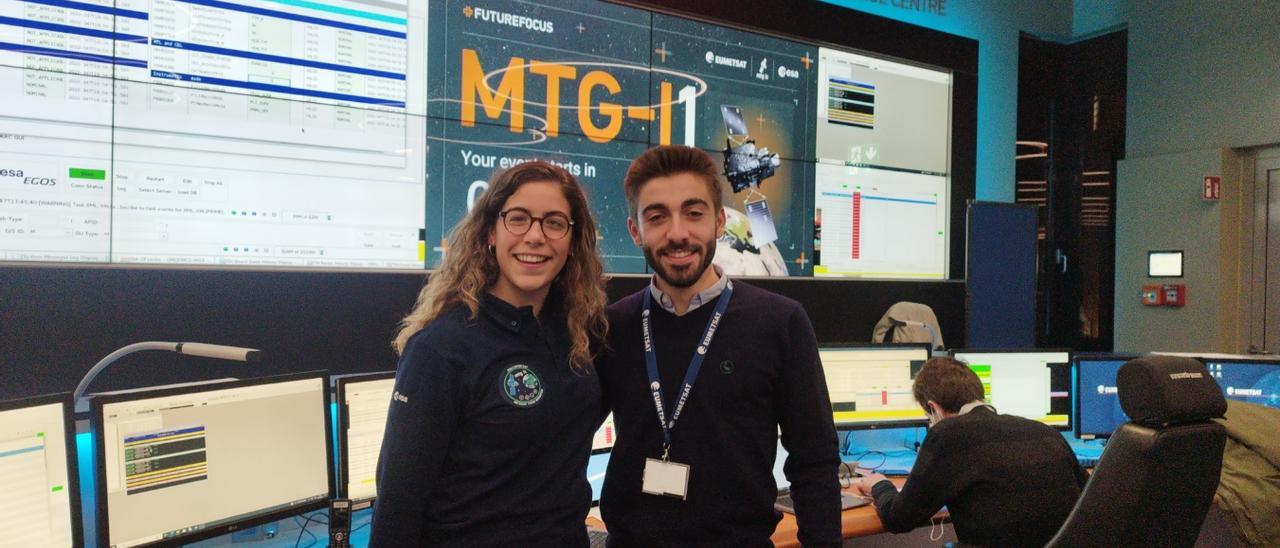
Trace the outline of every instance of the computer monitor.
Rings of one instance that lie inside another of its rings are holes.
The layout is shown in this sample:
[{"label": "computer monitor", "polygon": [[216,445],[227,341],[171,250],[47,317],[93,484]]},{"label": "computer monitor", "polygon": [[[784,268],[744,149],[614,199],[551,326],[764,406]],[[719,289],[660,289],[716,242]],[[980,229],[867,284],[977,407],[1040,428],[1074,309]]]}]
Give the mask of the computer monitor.
[{"label": "computer monitor", "polygon": [[338,403],[338,480],[337,487],[338,497],[353,500],[353,508],[361,508],[377,497],[376,472],[395,380],[395,371],[341,377],[335,378],[335,392]]},{"label": "computer monitor", "polygon": [[0,402],[0,523],[1,545],[69,547],[83,545],[71,399],[69,395],[63,394]]},{"label": "computer monitor", "polygon": [[1217,381],[1227,399],[1257,404],[1280,409],[1280,360],[1260,360],[1238,359],[1227,360],[1215,359],[1204,359],[1204,363],[1211,376]]},{"label": "computer monitor", "polygon": [[1076,402],[1076,420],[1075,435],[1081,439],[1108,438],[1119,426],[1129,420],[1119,403],[1116,379],[1120,367],[1125,363],[1139,356],[1133,355],[1107,354],[1077,357],[1074,361],[1076,380],[1075,398]]},{"label": "computer monitor", "polygon": [[96,477],[98,545],[117,547],[185,543],[324,507],[333,492],[332,461],[330,457],[327,380],[322,374],[310,373],[200,386],[140,391],[94,397],[92,408]]},{"label": "computer monitor", "polygon": [[614,424],[613,414],[611,412],[605,419],[593,436],[591,454],[598,454],[610,452],[616,440],[616,430]]},{"label": "computer monitor", "polygon": [[927,419],[921,406],[915,401],[912,391],[912,379],[930,356],[929,343],[907,344],[824,345],[818,348],[830,397],[834,423],[840,429],[866,429],[925,425]]},{"label": "computer monitor", "polygon": [[592,491],[592,502],[594,508],[598,506],[603,487],[604,478],[611,452],[617,437],[613,414],[609,413],[593,436],[591,451],[587,467],[587,478]]},{"label": "computer monitor", "polygon": [[1007,349],[981,350],[977,349],[959,349],[952,354],[954,358],[967,364],[982,380],[985,401],[995,407],[1000,413],[1014,415],[1038,421],[1062,430],[1071,429],[1070,396],[1071,384],[1069,378],[1058,373],[1070,363],[1070,351],[1056,349],[1011,350]]}]

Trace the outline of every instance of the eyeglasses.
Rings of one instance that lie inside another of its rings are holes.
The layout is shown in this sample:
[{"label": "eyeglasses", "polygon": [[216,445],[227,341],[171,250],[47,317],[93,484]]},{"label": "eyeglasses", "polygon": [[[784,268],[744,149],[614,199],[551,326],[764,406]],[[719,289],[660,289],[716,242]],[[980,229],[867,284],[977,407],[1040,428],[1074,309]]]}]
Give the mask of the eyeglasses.
[{"label": "eyeglasses", "polygon": [[500,216],[507,231],[516,236],[521,236],[527,233],[536,221],[540,224],[544,237],[556,240],[566,237],[574,223],[567,215],[559,212],[552,212],[540,217],[533,216],[526,210],[519,208],[515,208],[500,212]]}]

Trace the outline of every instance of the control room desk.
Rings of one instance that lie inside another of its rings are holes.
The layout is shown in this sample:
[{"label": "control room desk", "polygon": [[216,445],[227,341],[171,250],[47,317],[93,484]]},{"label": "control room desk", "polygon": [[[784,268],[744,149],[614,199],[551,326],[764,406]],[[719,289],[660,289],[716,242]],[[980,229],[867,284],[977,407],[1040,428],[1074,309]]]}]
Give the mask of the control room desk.
[{"label": "control room desk", "polygon": [[[876,534],[886,532],[877,514],[873,504],[868,504],[863,506],[843,511],[841,517],[843,538],[851,538]],[[799,547],[797,524],[794,515],[785,512],[771,539],[776,547]],[[900,489],[905,482],[906,477],[899,476],[888,478]],[[933,517],[947,518],[948,512],[944,509]],[[857,493],[857,489],[852,487],[844,490],[853,493]]]}]

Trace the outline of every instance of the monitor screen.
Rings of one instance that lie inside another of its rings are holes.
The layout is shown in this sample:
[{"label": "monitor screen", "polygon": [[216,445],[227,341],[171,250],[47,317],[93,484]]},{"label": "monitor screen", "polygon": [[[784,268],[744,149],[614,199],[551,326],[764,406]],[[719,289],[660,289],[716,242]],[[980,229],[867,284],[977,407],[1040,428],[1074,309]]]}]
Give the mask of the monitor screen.
[{"label": "monitor screen", "polygon": [[190,541],[226,533],[237,528],[323,507],[333,490],[329,455],[326,378],[311,373],[222,384],[101,396],[93,401],[99,546],[129,546]]},{"label": "monitor screen", "polygon": [[828,48],[819,48],[816,109],[815,224],[815,275],[874,278],[941,279],[948,277],[952,73]]},{"label": "monitor screen", "polygon": [[1122,365],[1137,356],[1094,356],[1075,360],[1077,381],[1076,385],[1077,417],[1076,436],[1082,439],[1107,438],[1112,434],[1116,428],[1129,420],[1120,405],[1116,383],[1117,374]]},{"label": "monitor screen", "polygon": [[201,2],[81,2],[5,3],[6,26],[0,34],[0,114],[7,142],[0,152],[0,198],[15,214],[3,221],[6,237],[0,247],[0,260],[350,268],[422,268],[419,233],[425,222],[426,1],[367,2],[353,7],[231,1]]},{"label": "monitor screen", "polygon": [[1280,409],[1280,361],[1263,361],[1245,360],[1231,361],[1206,359],[1205,364],[1210,374],[1218,383],[1227,399],[1263,405]]},{"label": "monitor screen", "polygon": [[612,449],[616,439],[616,432],[613,415],[614,414],[610,413],[595,433],[593,437],[591,450],[593,454],[608,452]]},{"label": "monitor screen", "polygon": [[336,392],[338,400],[339,476],[339,496],[354,501],[367,501],[376,498],[376,472],[390,403],[394,387],[394,371],[336,379]]},{"label": "monitor screen", "polygon": [[1148,254],[1148,277],[1183,277],[1183,251],[1150,251]]},{"label": "monitor screen", "polygon": [[924,425],[927,421],[923,408],[915,401],[912,391],[912,380],[919,369],[930,356],[929,344],[888,344],[855,346],[823,346],[819,352],[830,397],[834,422],[839,428],[875,428]]},{"label": "monitor screen", "polygon": [[[1135,356],[1105,356],[1077,359],[1079,428],[1076,435],[1083,439],[1109,437],[1114,430],[1129,419],[1120,406],[1116,378],[1120,367]],[[1227,399],[1280,408],[1280,361],[1235,359],[1202,359],[1207,370],[1217,383]]]},{"label": "monitor screen", "polygon": [[0,523],[4,532],[3,545],[65,547],[82,545],[78,487],[76,480],[75,453],[73,449],[69,396],[61,395],[0,402],[0,494]]},{"label": "monitor screen", "polygon": [[44,1],[0,3],[0,141],[0,199],[8,213],[0,219],[0,262],[113,263],[267,269],[422,269],[437,266],[450,247],[449,230],[468,213],[494,172],[538,157],[565,167],[590,191],[603,262],[608,272],[646,272],[645,260],[626,232],[626,198],[619,184],[633,158],[657,143],[700,147],[726,166],[723,200],[727,222],[714,262],[732,276],[837,276],[934,280],[949,277],[954,173],[962,174],[961,198],[971,192],[972,170],[951,165],[954,157],[972,163],[973,133],[972,118],[977,48],[938,57],[924,50],[968,39],[930,37],[913,57],[943,61],[950,67],[927,66],[873,51],[901,52],[900,37],[850,14],[842,50],[813,36],[773,35],[763,19],[748,28],[595,0],[363,0],[336,5],[300,0]]},{"label": "monitor screen", "polygon": [[954,358],[967,364],[978,376],[983,383],[985,401],[995,407],[1000,413],[1015,415],[1042,422],[1048,425],[1064,429],[1070,428],[1070,382],[1056,386],[1053,364],[1062,364],[1071,362],[1069,352],[1061,350],[958,350],[953,353]]}]

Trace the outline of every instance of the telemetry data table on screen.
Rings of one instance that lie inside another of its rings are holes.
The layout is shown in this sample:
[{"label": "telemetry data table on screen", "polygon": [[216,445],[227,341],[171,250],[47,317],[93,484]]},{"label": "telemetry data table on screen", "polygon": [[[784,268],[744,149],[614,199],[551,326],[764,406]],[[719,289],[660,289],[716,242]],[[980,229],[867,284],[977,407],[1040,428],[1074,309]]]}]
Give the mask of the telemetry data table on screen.
[{"label": "telemetry data table on screen", "polygon": [[819,252],[814,272],[816,276],[840,276],[937,279],[946,278],[947,239],[947,190],[945,177],[900,171],[819,163],[816,167],[815,202],[817,223],[820,228],[815,242]]},{"label": "telemetry data table on screen", "polygon": [[147,262],[152,263],[422,268],[419,233],[424,224],[422,167],[425,162],[425,125],[422,95],[424,58],[425,4],[415,7],[402,0],[21,0],[0,3],[0,138],[0,203],[15,214],[0,216],[2,260]]}]

